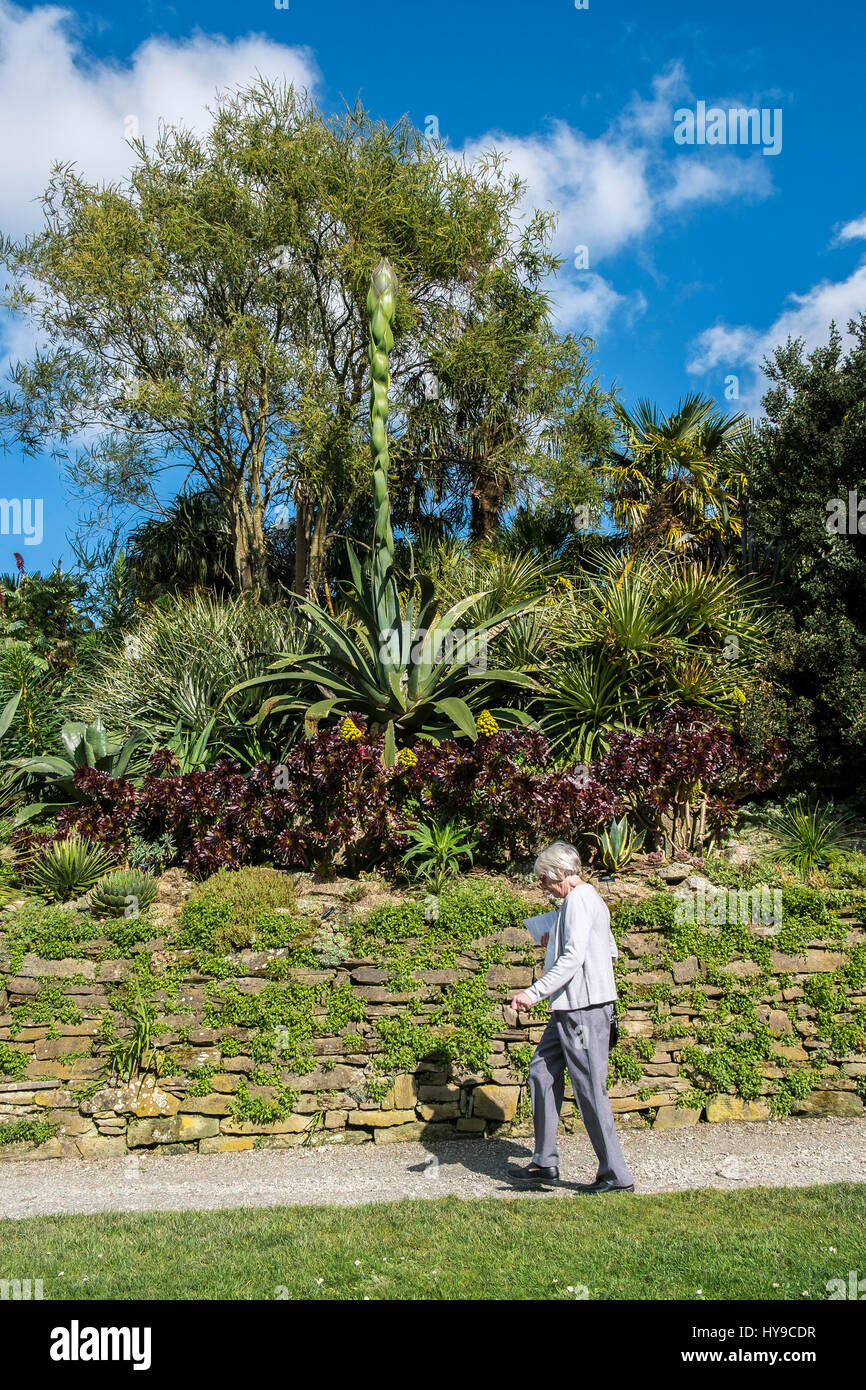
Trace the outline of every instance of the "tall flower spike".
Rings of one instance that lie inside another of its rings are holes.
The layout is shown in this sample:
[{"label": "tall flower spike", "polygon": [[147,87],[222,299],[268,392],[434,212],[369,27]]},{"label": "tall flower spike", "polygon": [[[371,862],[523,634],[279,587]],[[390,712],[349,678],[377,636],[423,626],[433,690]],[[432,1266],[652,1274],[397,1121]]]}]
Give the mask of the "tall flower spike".
[{"label": "tall flower spike", "polygon": [[383,258],[372,273],[366,305],[370,331],[368,353],[371,375],[370,421],[373,495],[375,517],[373,552],[375,565],[380,566],[380,575],[393,562],[394,548],[388,488],[389,455],[387,434],[388,400],[390,381],[389,355],[394,343],[392,328],[396,304],[396,277],[388,259]]}]

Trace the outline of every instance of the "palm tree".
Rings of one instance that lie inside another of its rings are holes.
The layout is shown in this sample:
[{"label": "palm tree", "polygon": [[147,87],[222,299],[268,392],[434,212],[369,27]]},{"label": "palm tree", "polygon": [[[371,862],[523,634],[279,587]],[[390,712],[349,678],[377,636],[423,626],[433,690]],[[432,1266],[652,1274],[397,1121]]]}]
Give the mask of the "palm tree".
[{"label": "palm tree", "polygon": [[681,400],[672,414],[665,416],[648,400],[639,401],[632,414],[618,401],[613,407],[623,441],[623,449],[613,451],[601,471],[610,489],[615,523],[626,533],[632,555],[663,547],[694,551],[702,549],[719,533],[739,534],[738,498],[745,480],[743,446],[748,425],[744,415],[725,416],[718,411],[713,401],[695,394]]}]

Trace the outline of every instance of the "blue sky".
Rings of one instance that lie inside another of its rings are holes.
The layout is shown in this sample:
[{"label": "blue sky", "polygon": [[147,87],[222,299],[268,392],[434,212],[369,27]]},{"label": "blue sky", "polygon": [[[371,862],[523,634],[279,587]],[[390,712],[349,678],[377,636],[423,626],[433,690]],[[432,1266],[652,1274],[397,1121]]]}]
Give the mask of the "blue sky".
[{"label": "blue sky", "polygon": [[[578,10],[572,0],[422,1],[375,9],[345,0],[290,0],[286,10],[266,0],[249,3],[23,6],[0,0],[0,116],[6,136],[0,186],[2,230],[18,236],[39,225],[35,205],[54,158],[75,159],[90,178],[121,178],[128,158],[124,137],[131,117],[148,139],[160,119],[202,126],[215,88],[241,84],[258,71],[307,84],[325,110],[359,95],[373,114],[393,121],[406,111],[422,129],[434,120],[452,148],[470,155],[496,144],[529,182],[527,205],[553,206],[561,214],[557,246],[567,261],[553,288],[561,326],[596,337],[598,368],[605,383],[617,382],[627,402],[647,395],[669,410],[686,391],[702,390],[728,409],[759,410],[760,359],[789,334],[823,342],[831,317],[841,325],[866,306],[866,201],[862,101],[866,20],[862,4],[729,0],[722,4],[595,0]],[[43,540],[37,546],[0,534],[0,570],[10,569],[15,548],[32,571],[70,558],[64,535],[76,518],[51,459],[23,460],[13,452],[0,458],[2,497],[44,498]],[[677,145],[674,112],[698,107],[752,107],[781,113],[781,150],[765,156],[760,145]],[[4,363],[28,351],[29,332],[8,320],[2,326]],[[588,267],[575,266],[576,247],[587,247]]]}]

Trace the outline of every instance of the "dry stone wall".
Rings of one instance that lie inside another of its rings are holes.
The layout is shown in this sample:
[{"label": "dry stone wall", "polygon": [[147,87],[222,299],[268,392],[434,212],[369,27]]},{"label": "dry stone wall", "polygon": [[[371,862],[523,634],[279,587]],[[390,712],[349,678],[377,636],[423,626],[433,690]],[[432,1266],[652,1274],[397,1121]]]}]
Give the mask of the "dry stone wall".
[{"label": "dry stone wall", "polygon": [[[526,934],[511,926],[484,941],[497,947],[498,962],[483,968],[481,951],[464,950],[454,968],[421,971],[412,992],[394,986],[389,971],[376,959],[347,959],[331,970],[285,970],[279,986],[331,992],[337,987],[363,1003],[363,1017],[334,1030],[324,1001],[312,1004],[311,1068],[302,1074],[283,1067],[273,1078],[278,1084],[259,1084],[254,1030],[231,1023],[216,1027],[208,1006],[210,980],[192,966],[191,952],[151,957],[151,970],[173,969],[172,988],[160,989],[159,974],[149,977],[150,998],[165,1008],[148,1070],[125,1082],[112,1076],[103,1026],[107,1008],[135,971],[135,959],[45,959],[31,953],[15,964],[0,956],[0,1099],[0,1159],[121,1156],[140,1153],[219,1152],[262,1147],[430,1140],[531,1132],[525,1069],[545,1019],[511,1013],[507,1000],[542,972],[542,951],[529,963]],[[617,978],[629,1004],[622,1018],[621,1062],[612,1069],[608,1089],[619,1124],[660,1126],[770,1117],[779,1087],[799,1077],[787,1107],[800,1114],[863,1117],[866,1058],[859,1043],[839,1052],[845,1024],[866,1006],[866,989],[850,989],[837,1016],[842,1032],[829,1038],[821,1005],[810,1002],[810,979],[838,983],[838,970],[866,945],[866,933],[855,913],[842,914],[844,940],[813,938],[794,954],[772,949],[768,969],[741,951],[716,968],[699,954],[666,962],[664,931],[638,922],[621,934]],[[484,993],[496,1021],[484,1066],[477,1070],[433,1056],[416,1058],[412,1066],[386,1072],[378,1020],[411,1016],[419,1028],[429,1024],[445,989],[477,977],[485,968]],[[695,1057],[715,1012],[730,1004],[731,988],[748,996],[753,1032],[772,1040],[749,1074],[759,1082],[746,1097],[731,1083],[702,1098],[696,1092]],[[245,951],[226,959],[238,997],[248,998],[273,985],[273,962],[286,953]],[[565,1131],[580,1124],[569,1088],[562,1117]],[[66,1002],[70,1023],[56,1017],[58,999]],[[265,1117],[282,1096],[280,1117]]]}]

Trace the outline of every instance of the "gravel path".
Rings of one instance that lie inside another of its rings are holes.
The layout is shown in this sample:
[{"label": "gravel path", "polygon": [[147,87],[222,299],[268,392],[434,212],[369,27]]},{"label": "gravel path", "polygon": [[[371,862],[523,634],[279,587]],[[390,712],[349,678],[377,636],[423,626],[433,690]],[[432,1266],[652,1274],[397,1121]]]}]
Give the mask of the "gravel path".
[{"label": "gravel path", "polygon": [[[421,1143],[249,1151],[212,1155],[147,1156],[82,1161],[66,1160],[5,1162],[0,1169],[0,1216],[10,1218],[61,1213],[205,1209],[301,1204],[353,1205],[406,1198],[516,1196],[504,1177],[508,1162],[526,1163],[531,1151],[530,1140],[449,1141],[434,1148]],[[823,1119],[701,1124],[669,1132],[621,1130],[622,1145],[635,1176],[637,1192],[651,1193],[700,1188],[730,1190],[746,1186],[800,1186],[823,1183],[866,1181],[866,1120]],[[587,1138],[560,1138],[561,1185],[545,1190],[568,1196],[576,1182],[591,1180],[595,1173],[594,1157]]]}]

